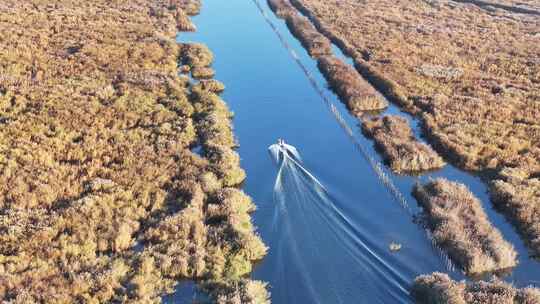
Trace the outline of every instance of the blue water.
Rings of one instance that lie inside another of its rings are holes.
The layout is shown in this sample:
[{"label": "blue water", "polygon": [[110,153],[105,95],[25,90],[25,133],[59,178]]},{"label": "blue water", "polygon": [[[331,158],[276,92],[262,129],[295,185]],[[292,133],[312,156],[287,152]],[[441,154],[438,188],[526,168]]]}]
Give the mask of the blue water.
[{"label": "blue water", "polygon": [[[410,210],[399,204],[381,182],[366,159],[339,125],[304,74],[251,1],[243,0],[206,0],[200,15],[193,19],[199,31],[192,34],[180,34],[179,41],[201,42],[208,45],[215,55],[216,78],[226,84],[227,88],[222,96],[234,113],[234,128],[240,143],[239,152],[248,177],[243,188],[254,200],[259,208],[252,216],[264,241],[270,248],[268,256],[255,267],[252,277],[269,282],[273,303],[410,303],[406,290],[416,275],[438,271],[446,272],[456,279],[464,279],[460,272],[452,270],[444,256],[432,244],[423,228],[413,222],[413,215],[420,211],[410,193],[413,185],[419,179],[425,181],[428,176],[414,177],[393,175],[385,169],[408,202]],[[501,215],[494,211],[486,193],[486,188],[479,178],[450,166],[429,176],[442,176],[465,183],[482,201],[491,221],[516,248],[521,263],[506,279],[522,286],[533,284],[540,279],[540,264],[528,258],[523,242]],[[370,141],[362,136],[356,118],[350,116],[332,92],[326,88],[326,82],[317,69],[316,64],[288,31],[284,23],[275,17],[262,0],[262,7],[330,100],[336,104],[347,124],[353,128],[355,141],[359,142],[377,162],[383,162]],[[303,165],[326,189],[323,194],[292,165],[281,171],[267,154],[267,147],[276,142],[277,138],[283,138],[299,150],[303,160]],[[409,119],[417,135],[421,135],[420,129],[413,119],[393,106],[386,113],[403,115]],[[403,245],[400,251],[393,253],[387,248],[392,241]],[[276,180],[282,174],[281,194],[275,191]]]}]

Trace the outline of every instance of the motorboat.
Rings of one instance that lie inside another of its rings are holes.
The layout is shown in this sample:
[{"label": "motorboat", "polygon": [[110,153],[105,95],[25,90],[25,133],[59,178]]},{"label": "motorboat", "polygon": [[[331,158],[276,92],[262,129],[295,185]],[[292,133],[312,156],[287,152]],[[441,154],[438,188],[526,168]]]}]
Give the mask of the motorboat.
[{"label": "motorboat", "polygon": [[297,162],[301,162],[301,159],[299,154],[297,150],[294,146],[287,144],[284,139],[280,138],[278,138],[277,143],[270,146],[269,149],[276,163],[280,163],[282,161],[287,157]]}]

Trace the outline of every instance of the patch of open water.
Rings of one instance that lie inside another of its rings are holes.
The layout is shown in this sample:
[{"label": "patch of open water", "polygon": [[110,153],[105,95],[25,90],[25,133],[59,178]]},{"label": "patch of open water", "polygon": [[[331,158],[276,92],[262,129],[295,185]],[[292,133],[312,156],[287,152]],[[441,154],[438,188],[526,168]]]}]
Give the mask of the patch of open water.
[{"label": "patch of open water", "polygon": [[[193,18],[198,30],[194,33],[180,33],[179,41],[204,43],[215,53],[216,78],[226,84],[227,88],[222,95],[235,115],[234,121],[235,133],[240,143],[239,152],[248,177],[243,188],[256,202],[258,209],[253,216],[265,243],[270,247],[269,254],[254,270],[253,278],[269,282],[273,303],[390,303],[406,303],[411,301],[404,291],[416,275],[438,271],[446,272],[456,279],[465,278],[459,271],[454,271],[437,248],[433,246],[424,229],[414,222],[410,212],[398,204],[334,118],[318,94],[251,1],[233,1],[205,0],[201,14]],[[383,167],[415,213],[420,211],[411,193],[413,183],[440,176],[466,184],[482,202],[491,221],[517,249],[520,263],[505,279],[519,286],[537,284],[540,274],[540,263],[530,259],[520,238],[503,216],[495,211],[488,198],[485,184],[476,176],[447,165],[444,169],[418,177],[395,175]],[[283,138],[298,149],[302,155],[303,163],[328,191],[325,208],[311,196],[305,183],[284,183],[284,200],[276,200],[274,185],[278,170],[267,154],[267,147],[276,142],[277,138]],[[289,32],[284,22],[276,18],[265,3],[261,2],[263,10],[340,113],[348,125],[353,127],[354,139],[365,148],[373,159],[382,164],[382,159],[376,152],[372,142],[361,134],[358,120],[348,114],[346,109],[326,86],[326,81],[318,71],[316,63]],[[414,118],[392,105],[385,113],[404,116],[410,121],[417,137],[421,138],[421,129]],[[401,250],[394,253],[387,248],[391,242],[402,244]],[[351,63],[335,46],[335,54]],[[177,296],[190,292],[181,286]]]}]

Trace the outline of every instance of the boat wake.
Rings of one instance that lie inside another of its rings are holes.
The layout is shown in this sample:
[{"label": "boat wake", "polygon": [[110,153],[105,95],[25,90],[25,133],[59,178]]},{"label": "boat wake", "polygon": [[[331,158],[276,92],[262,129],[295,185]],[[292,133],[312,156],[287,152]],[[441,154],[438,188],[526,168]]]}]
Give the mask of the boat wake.
[{"label": "boat wake", "polygon": [[389,295],[396,303],[409,303],[408,286],[408,277],[392,265],[398,264],[384,248],[378,248],[368,239],[360,226],[352,220],[335,204],[335,200],[330,193],[316,177],[305,167],[297,150],[281,141],[269,147],[269,152],[279,169],[274,186],[273,196],[275,209],[269,227],[274,235],[273,253],[266,259],[274,259],[271,264],[276,266],[273,280],[286,282],[287,290],[272,290],[272,298],[275,303],[295,302],[296,295],[301,294],[307,295],[314,303],[345,303],[344,299],[348,299],[359,291],[369,299],[377,299],[379,303],[388,302]]}]

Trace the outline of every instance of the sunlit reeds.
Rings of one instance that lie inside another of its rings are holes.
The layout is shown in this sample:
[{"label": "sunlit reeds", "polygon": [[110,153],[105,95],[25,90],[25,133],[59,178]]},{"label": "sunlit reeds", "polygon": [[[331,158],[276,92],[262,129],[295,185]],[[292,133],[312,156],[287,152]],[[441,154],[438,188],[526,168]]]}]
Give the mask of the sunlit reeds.
[{"label": "sunlit reeds", "polygon": [[368,111],[381,110],[389,106],[385,99],[378,95],[377,91],[359,75],[356,70],[335,56],[325,56],[318,59],[318,66],[332,88],[346,105],[349,110],[355,114],[361,114],[362,111]]},{"label": "sunlit reeds", "polygon": [[[538,188],[535,176],[540,172],[540,133],[537,129],[540,111],[536,105],[540,99],[538,79],[540,50],[535,33],[538,24],[535,12],[512,1],[504,5],[496,4],[499,8],[496,12],[487,10],[485,4],[471,7],[465,4],[447,5],[429,2],[407,3],[385,0],[377,2],[361,1],[289,0],[292,5],[311,20],[317,29],[354,60],[356,69],[389,100],[420,119],[429,143],[448,160],[462,168],[479,172],[492,187],[494,201],[517,226],[535,256],[540,256],[540,232],[537,207],[539,200],[536,194]],[[525,173],[528,178],[508,180],[504,173],[514,168]],[[502,21],[506,19],[515,20],[511,24]],[[509,40],[496,37],[518,37]]]},{"label": "sunlit reeds", "polygon": [[[2,4],[0,29],[6,34],[0,42],[0,62],[0,129],[0,300],[12,303],[111,303],[157,303],[165,293],[173,292],[177,281],[189,279],[203,280],[220,289],[208,289],[211,295],[235,299],[240,294],[244,303],[265,303],[269,299],[265,284],[245,278],[253,263],[265,255],[266,249],[251,222],[250,213],[254,208],[250,198],[234,187],[246,177],[240,166],[231,124],[232,114],[217,94],[225,85],[211,79],[196,81],[177,72],[193,72],[194,77],[210,78],[213,74],[209,67],[214,56],[202,44],[179,44],[175,41],[177,30],[193,30],[189,16],[199,12],[200,2],[191,0],[149,1],[56,1],[52,4],[37,0],[22,1],[6,0]],[[197,154],[189,150],[200,144],[204,153]]]},{"label": "sunlit reeds", "polygon": [[512,245],[503,239],[501,234],[490,222],[479,200],[467,189],[465,185],[453,182],[440,178],[429,182],[423,185],[416,184],[413,194],[425,211],[428,227],[433,233],[436,243],[448,253],[451,259],[469,275],[511,268],[517,264],[517,254]]},{"label": "sunlit reeds", "polygon": [[286,21],[287,25],[293,34],[302,44],[311,56],[316,57],[332,54],[331,44],[329,40],[323,35],[316,30],[316,29],[308,19],[296,13],[287,15]]},{"label": "sunlit reeds", "polygon": [[540,290],[533,288],[517,288],[512,285],[496,279],[488,282],[483,281],[471,282],[467,282],[463,281],[459,282],[453,280],[446,274],[436,272],[429,275],[424,275],[417,277],[412,288],[411,293],[417,303],[428,304],[462,304],[471,303],[524,304],[531,304],[540,303]]},{"label": "sunlit reeds", "polygon": [[367,118],[363,120],[362,125],[363,132],[370,137],[374,138],[377,145],[382,151],[390,166],[394,172],[402,173],[409,172],[416,172],[439,169],[445,165],[444,161],[432,148],[416,139],[406,119],[395,115],[385,115],[387,116],[377,117],[371,119]]}]

